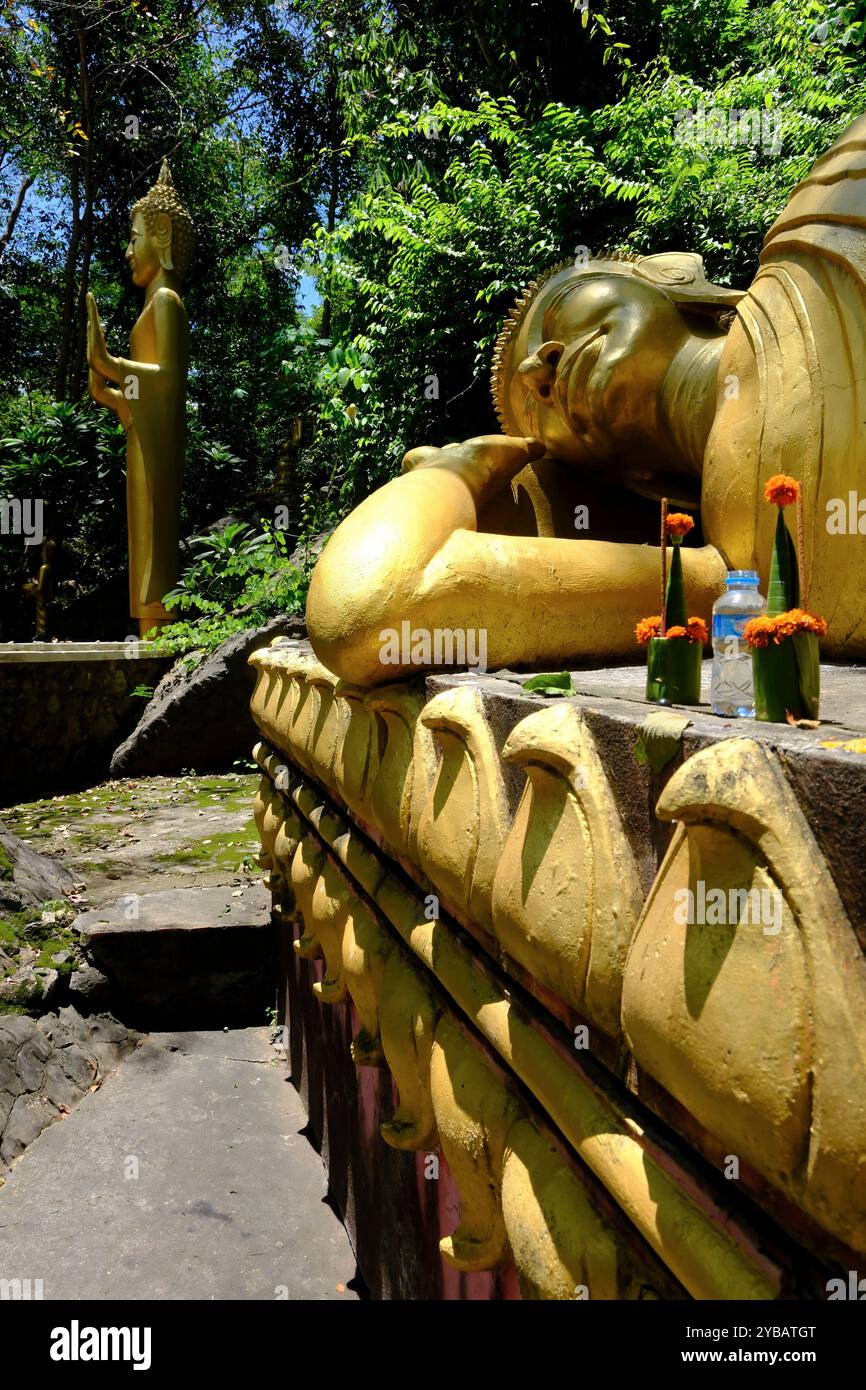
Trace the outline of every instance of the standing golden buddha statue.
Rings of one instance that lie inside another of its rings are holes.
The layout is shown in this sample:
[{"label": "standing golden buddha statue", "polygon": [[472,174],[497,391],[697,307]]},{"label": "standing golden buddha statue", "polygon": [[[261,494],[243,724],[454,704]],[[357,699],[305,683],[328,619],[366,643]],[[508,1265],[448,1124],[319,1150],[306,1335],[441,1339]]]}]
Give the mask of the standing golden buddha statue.
[{"label": "standing golden buddha statue", "polygon": [[[412,450],[402,473],[361,503],[333,534],[313,574],[306,611],[312,644],[321,661],[346,680],[372,686],[418,670],[410,662],[382,664],[382,638],[387,628],[484,630],[489,666],[532,665],[542,669],[576,660],[619,658],[634,652],[634,621],[658,610],[659,550],[635,541],[627,491],[700,509],[705,544],[681,555],[690,611],[708,617],[729,568],[759,569],[766,584],[773,516],[760,500],[768,477],[785,472],[801,482],[806,519],[803,604],[829,621],[823,651],[838,659],[866,659],[866,515],[866,419],[862,368],[866,336],[866,117],[859,118],[798,186],[766,237],[758,271],[748,291],[710,284],[699,255],[675,251],[628,261],[603,259],[557,267],[522,294],[498,343],[494,366],[494,403],[505,434],[484,436],[453,446]],[[576,503],[589,515],[590,540],[575,536]],[[844,504],[855,519],[842,530],[827,525]]]},{"label": "standing golden buddha statue", "polygon": [[157,183],[133,206],[131,236],[125,255],[135,285],[145,290],[144,307],[130,335],[131,359],[114,357],[108,352],[93,294],[87,295],[89,386],[91,396],[117,413],[127,432],[127,499],[130,611],[142,634],[171,620],[161,599],[177,582],[180,490],[185,456],[186,432],[185,400],[189,352],[188,319],[179,291],[195,246],[195,229],[174,188],[167,160],[163,160]]}]

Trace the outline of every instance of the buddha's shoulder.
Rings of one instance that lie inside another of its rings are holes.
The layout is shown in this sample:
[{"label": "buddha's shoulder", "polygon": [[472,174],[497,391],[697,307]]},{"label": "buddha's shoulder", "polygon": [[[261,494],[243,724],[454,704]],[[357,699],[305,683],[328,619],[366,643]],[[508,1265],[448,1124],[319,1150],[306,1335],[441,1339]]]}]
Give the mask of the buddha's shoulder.
[{"label": "buddha's shoulder", "polygon": [[774,243],[792,230],[802,228],[810,223],[836,225],[862,229],[866,224],[866,116],[861,116],[845,129],[834,145],[816,161],[804,179],[794,187],[786,205],[767,233],[764,242],[764,252],[775,250]]},{"label": "buddha's shoulder", "polygon": [[162,286],[152,296],[151,304],[155,312],[171,314],[176,313],[186,316],[186,311],[179,293],[170,287]]}]

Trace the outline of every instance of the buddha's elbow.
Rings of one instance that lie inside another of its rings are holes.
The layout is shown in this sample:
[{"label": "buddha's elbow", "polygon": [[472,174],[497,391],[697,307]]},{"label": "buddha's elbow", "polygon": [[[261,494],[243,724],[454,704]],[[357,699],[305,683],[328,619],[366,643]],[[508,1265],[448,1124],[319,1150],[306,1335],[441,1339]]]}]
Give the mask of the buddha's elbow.
[{"label": "buddha's elbow", "polygon": [[394,679],[394,669],[382,658],[387,632],[412,615],[417,587],[417,571],[400,556],[398,547],[387,547],[374,556],[363,538],[344,530],[346,522],[331,537],[314,570],[307,599],[306,616],[309,639],[317,658],[341,679],[366,688]]},{"label": "buddha's elbow", "polygon": [[318,569],[313,575],[307,600],[306,615],[308,636],[316,657],[338,677],[353,684],[366,687],[382,682],[382,670],[378,660],[378,648],[370,624],[363,596],[336,593],[324,583]]},{"label": "buddha's elbow", "polygon": [[307,621],[310,640],[318,659],[341,678],[364,687],[401,678],[389,644],[405,622],[423,622],[427,606],[425,575],[432,560],[444,549],[456,529],[474,525],[474,511],[466,484],[452,472],[431,468],[403,475],[380,488],[356,508],[335,531],[322,552],[312,578],[307,603]]}]

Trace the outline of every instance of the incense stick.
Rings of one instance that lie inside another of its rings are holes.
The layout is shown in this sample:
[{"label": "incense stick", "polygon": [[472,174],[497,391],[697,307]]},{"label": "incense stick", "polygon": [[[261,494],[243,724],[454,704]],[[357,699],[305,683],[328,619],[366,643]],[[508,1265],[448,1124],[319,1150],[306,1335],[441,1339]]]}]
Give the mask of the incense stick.
[{"label": "incense stick", "polygon": [[805,599],[805,592],[807,588],[807,581],[805,563],[804,520],[802,489],[798,496],[796,506],[797,544],[799,574],[800,584],[799,605],[803,608]]},{"label": "incense stick", "polygon": [[660,634],[663,638],[666,634],[666,595],[667,573],[667,530],[668,498],[663,498],[661,502],[661,584],[660,607]]}]

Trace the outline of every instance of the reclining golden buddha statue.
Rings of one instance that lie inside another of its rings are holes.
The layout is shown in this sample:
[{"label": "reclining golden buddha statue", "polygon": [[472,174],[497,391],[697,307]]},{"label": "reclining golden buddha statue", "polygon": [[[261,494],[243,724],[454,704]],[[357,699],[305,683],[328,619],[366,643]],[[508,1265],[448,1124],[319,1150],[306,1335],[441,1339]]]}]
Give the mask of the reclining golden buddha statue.
[{"label": "reclining golden buddha statue", "polygon": [[[682,550],[689,611],[708,617],[729,568],[758,568],[766,585],[775,510],[761,504],[767,478],[781,472],[801,481],[805,527],[803,606],[826,617],[825,656],[866,658],[866,514],[866,432],[866,117],[860,117],[814,166],[765,237],[757,274],[747,292],[710,284],[698,255],[673,251],[630,261],[600,259],[557,267],[525,290],[498,339],[492,389],[503,433],[407,454],[403,474],[373,493],[339,526],[324,549],[312,578],[307,611],[310,638],[318,659],[343,679],[367,687],[420,671],[414,660],[382,663],[383,637],[407,623],[412,631],[485,631],[487,667],[557,665],[634,653],[634,621],[659,610],[657,526],[629,493],[699,509],[704,545]],[[843,507],[851,520],[845,531],[827,524]],[[590,539],[577,538],[577,516],[588,517]]]}]

